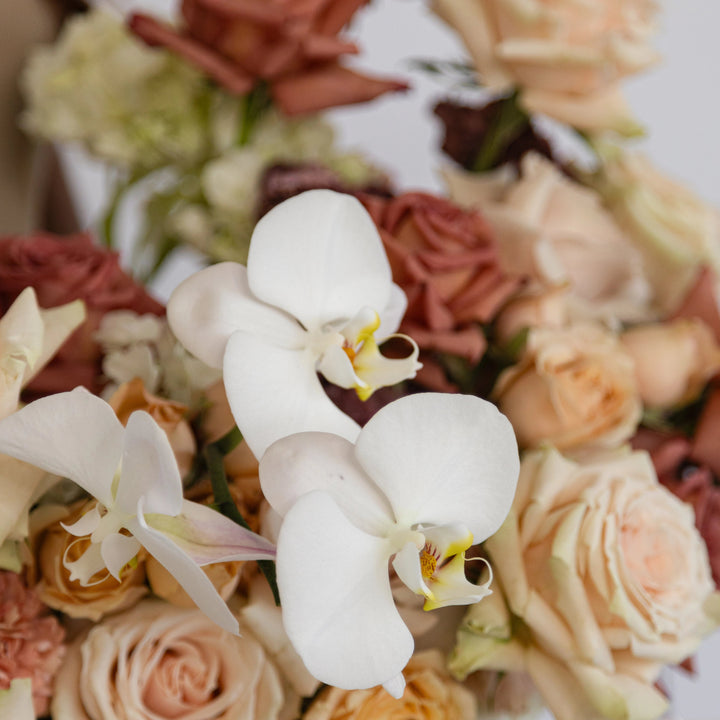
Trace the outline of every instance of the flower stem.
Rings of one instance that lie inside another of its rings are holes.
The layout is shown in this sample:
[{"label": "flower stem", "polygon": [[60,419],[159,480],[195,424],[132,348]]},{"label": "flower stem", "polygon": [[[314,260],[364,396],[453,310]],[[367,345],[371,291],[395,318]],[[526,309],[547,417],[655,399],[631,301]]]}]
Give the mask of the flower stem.
[{"label": "flower stem", "polygon": [[[242,436],[238,428],[234,425],[233,429],[216,441],[207,445],[204,452],[212,486],[215,504],[219,512],[243,527],[250,530],[249,525],[242,516],[235,503],[230,492],[223,464],[224,456],[233,450],[241,442]],[[270,586],[277,606],[281,605],[277,586],[275,565],[273,561],[267,560],[258,560],[258,564]]]}]

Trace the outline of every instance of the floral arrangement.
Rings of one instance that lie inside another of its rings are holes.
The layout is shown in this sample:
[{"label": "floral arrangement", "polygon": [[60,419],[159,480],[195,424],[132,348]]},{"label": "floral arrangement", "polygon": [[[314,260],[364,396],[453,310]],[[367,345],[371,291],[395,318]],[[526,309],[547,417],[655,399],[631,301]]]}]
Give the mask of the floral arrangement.
[{"label": "floral arrangement", "polygon": [[[25,69],[25,128],[45,140],[77,142],[113,167],[119,184],[99,233],[112,246],[114,212],[128,188],[141,181],[146,187],[145,231],[130,269],[147,279],[180,244],[202,250],[208,266],[179,283],[164,306],[93,235],[0,237],[0,488],[0,720],[159,720],[302,720],[539,718],[548,711],[559,720],[649,720],[663,716],[672,702],[660,678],[663,667],[685,663],[720,622],[720,554],[717,434],[720,410],[719,228],[717,212],[625,148],[623,138],[641,131],[622,100],[621,80],[655,60],[649,41],[655,9],[652,0],[608,1],[581,9],[553,0],[432,0],[430,7],[465,43],[469,64],[425,62],[430,72],[462,72],[478,103],[445,98],[435,109],[445,127],[446,195],[396,190],[371,161],[338,150],[320,110],[405,88],[403,81],[370,78],[342,64],[358,48],[339,34],[363,2],[356,0],[184,0],[174,26],[142,13],[122,20],[97,9],[70,21],[55,46],[38,50]],[[563,152],[538,116],[548,116],[583,143],[585,164]]]}]

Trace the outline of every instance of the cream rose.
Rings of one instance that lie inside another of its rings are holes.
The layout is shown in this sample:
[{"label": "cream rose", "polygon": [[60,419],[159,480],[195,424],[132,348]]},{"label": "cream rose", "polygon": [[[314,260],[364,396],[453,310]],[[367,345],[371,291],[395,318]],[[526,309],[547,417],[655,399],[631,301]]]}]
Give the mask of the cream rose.
[{"label": "cream rose", "polygon": [[519,177],[508,168],[481,176],[458,170],[446,170],[444,174],[450,195],[459,204],[479,209],[494,229],[502,267],[506,272],[526,275],[542,286],[566,285],[568,310],[572,318],[630,321],[642,320],[652,316],[649,305],[651,297],[640,254],[603,206],[601,198],[595,191],[570,180],[552,163],[538,155],[530,153],[523,158]]},{"label": "cream rose", "polygon": [[686,320],[682,319],[671,322],[637,326],[623,333],[621,337],[622,344],[634,360],[636,380],[644,404],[650,407],[667,408],[692,402],[700,395],[708,380],[720,370],[720,349],[710,328],[698,319]]},{"label": "cream rose", "polygon": [[414,654],[403,672],[406,682],[405,692],[400,699],[395,699],[381,687],[349,691],[334,687],[328,687],[321,692],[304,716],[304,720],[345,720],[349,718],[356,720],[406,720],[410,718],[426,718],[434,720],[476,720],[477,709],[474,697],[467,689],[449,677],[442,654],[438,651],[426,651]]},{"label": "cream rose", "polygon": [[656,61],[657,55],[648,44],[649,37],[654,31],[655,0],[600,0],[590,4],[560,3],[549,0],[528,0],[522,3],[511,0],[432,0],[432,9],[460,34],[484,86],[497,91],[518,87],[522,90],[521,101],[529,111],[543,113],[583,130],[596,131],[609,129],[624,134],[634,134],[639,128],[630,115],[619,90],[619,80],[647,67]]},{"label": "cream rose", "polygon": [[159,601],[144,601],[128,612],[113,617],[92,628],[72,645],[58,677],[51,709],[54,720],[162,720],[166,718],[191,717],[195,720],[275,720],[284,701],[278,674],[258,642],[246,631],[242,637],[231,635],[223,631],[199,611],[180,609]]},{"label": "cream rose", "polygon": [[518,363],[504,371],[498,379],[493,393],[501,410],[511,421],[520,445],[528,448],[547,441],[563,450],[613,447],[633,436],[641,416],[642,405],[634,374],[633,361],[614,334],[600,326],[580,324],[558,329],[537,327],[529,332],[525,348]]},{"label": "cream rose", "polygon": [[701,265],[708,265],[716,274],[720,274],[720,213],[685,187],[662,175],[643,155],[616,153],[605,161],[597,180],[597,187],[616,220],[641,251],[657,304],[663,311],[670,312],[676,309],[695,279]]},{"label": "cream rose", "polygon": [[499,532],[485,543],[498,581],[497,592],[468,611],[450,667],[460,676],[479,668],[528,671],[557,720],[606,718],[644,720],[660,716],[668,703],[653,685],[663,664],[679,662],[693,652],[703,637],[720,623],[720,596],[714,591],[705,544],[695,528],[692,510],[659,484],[649,456],[643,452],[620,454],[582,465],[565,458],[552,448],[527,454],[522,463],[517,493],[510,515]]}]

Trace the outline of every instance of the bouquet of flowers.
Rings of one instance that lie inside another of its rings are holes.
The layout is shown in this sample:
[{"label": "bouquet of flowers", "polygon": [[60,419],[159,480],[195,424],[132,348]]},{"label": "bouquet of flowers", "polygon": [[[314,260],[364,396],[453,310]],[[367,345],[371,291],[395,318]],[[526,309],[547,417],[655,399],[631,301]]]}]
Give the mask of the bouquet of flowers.
[{"label": "bouquet of flowers", "polygon": [[[209,265],[178,284],[164,307],[90,235],[0,237],[0,488],[0,720],[50,717],[54,720],[304,720],[532,718],[549,711],[559,720],[649,720],[663,716],[671,700],[659,680],[663,667],[686,662],[720,622],[720,500],[715,436],[720,418],[720,316],[716,297],[720,252],[718,214],[621,145],[638,127],[623,104],[619,80],[655,59],[647,41],[654,3],[605,0],[578,24],[577,8],[552,0],[432,0],[431,9],[461,35],[471,64],[424,63],[430,72],[461,72],[478,96],[474,106],[450,97],[435,108],[445,126],[447,195],[396,191],[372,163],[337,150],[319,110],[403,88],[405,83],[366,77],[342,65],[341,57],[357,48],[338,34],[363,1],[183,0],[181,22],[172,26],[142,13],[122,22],[99,10],[73,20],[55,46],[37,51],[26,68],[26,128],[45,139],[78,142],[114,167],[119,181],[103,226],[110,241],[115,210],[128,186],[147,181],[146,229],[132,270],[150,275],[182,243],[201,250]],[[582,167],[548,135],[539,112],[581,138],[592,161]]]}]

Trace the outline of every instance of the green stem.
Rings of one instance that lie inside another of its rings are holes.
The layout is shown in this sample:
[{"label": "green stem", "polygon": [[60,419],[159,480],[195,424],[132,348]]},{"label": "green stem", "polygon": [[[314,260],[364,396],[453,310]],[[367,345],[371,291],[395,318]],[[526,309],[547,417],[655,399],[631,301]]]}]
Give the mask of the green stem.
[{"label": "green stem", "polygon": [[[236,426],[228,433],[213,443],[208,444],[204,450],[214,496],[215,504],[219,512],[243,527],[249,530],[250,528],[238,509],[231,495],[224,468],[223,461],[225,455],[233,450],[243,437]],[[259,560],[258,564],[270,586],[277,606],[281,605],[277,585],[275,565],[273,561],[267,560]]]},{"label": "green stem", "polygon": [[101,240],[106,247],[111,249],[115,247],[114,234],[114,226],[117,213],[122,199],[125,193],[132,184],[132,180],[121,182],[117,182],[108,207],[103,217],[101,224]]}]

